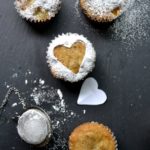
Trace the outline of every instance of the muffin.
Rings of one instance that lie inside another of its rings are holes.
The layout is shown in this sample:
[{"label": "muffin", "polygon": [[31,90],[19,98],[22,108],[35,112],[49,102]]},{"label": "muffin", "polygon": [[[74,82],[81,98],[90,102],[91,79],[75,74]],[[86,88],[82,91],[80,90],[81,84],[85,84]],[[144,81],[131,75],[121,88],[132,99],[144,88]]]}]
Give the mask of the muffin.
[{"label": "muffin", "polygon": [[94,21],[99,22],[110,22],[114,20],[120,16],[126,9],[128,4],[128,1],[131,1],[129,0],[80,0],[80,6],[83,11],[87,17]]},{"label": "muffin", "polygon": [[49,141],[52,134],[51,123],[51,121],[49,117],[43,110],[33,108],[24,112],[19,118],[17,128],[18,133],[22,140],[23,139],[26,143],[41,147],[47,145]]},{"label": "muffin", "polygon": [[110,129],[102,124],[97,123],[93,122],[88,122],[83,124],[82,124],[76,128],[74,130],[71,134],[69,138],[69,150],[117,150],[117,143],[115,138],[113,134]]},{"label": "muffin", "polygon": [[61,0],[15,0],[15,3],[14,3],[17,10],[17,11],[20,15],[21,16],[27,20],[31,21],[32,22],[45,22],[51,20],[58,12],[60,8]]},{"label": "muffin", "polygon": [[71,82],[76,82],[84,78],[88,73],[92,71],[95,65],[96,55],[95,51],[90,41],[85,38],[84,36],[76,34],[77,33],[66,33],[68,34],[64,34],[60,35],[53,40],[52,41],[49,45],[47,53],[47,61],[50,68],[51,72],[55,78],[56,78]]}]

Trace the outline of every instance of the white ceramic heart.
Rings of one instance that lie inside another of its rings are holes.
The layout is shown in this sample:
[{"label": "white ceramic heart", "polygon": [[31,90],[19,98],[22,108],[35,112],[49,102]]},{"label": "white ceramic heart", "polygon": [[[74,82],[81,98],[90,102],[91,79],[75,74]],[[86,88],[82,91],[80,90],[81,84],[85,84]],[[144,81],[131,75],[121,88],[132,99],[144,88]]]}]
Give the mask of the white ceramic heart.
[{"label": "white ceramic heart", "polygon": [[106,93],[103,90],[99,89],[98,90],[98,85],[97,81],[93,78],[89,77],[91,78],[87,78],[84,82],[81,88],[79,96],[77,102],[78,105],[100,105],[105,103],[107,99]]}]

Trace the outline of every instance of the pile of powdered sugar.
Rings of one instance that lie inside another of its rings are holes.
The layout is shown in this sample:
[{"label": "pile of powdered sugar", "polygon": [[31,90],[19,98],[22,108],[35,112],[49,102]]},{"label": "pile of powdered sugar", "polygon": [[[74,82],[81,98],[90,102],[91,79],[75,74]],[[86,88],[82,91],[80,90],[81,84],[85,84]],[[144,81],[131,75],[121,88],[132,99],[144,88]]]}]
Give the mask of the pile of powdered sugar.
[{"label": "pile of powdered sugar", "polygon": [[18,133],[22,139],[28,143],[33,144],[40,144],[44,141],[46,137],[50,137],[51,135],[52,130],[51,129],[50,119],[48,117],[44,112],[37,109],[29,109],[28,111],[24,112],[21,116],[18,121],[17,129]]}]

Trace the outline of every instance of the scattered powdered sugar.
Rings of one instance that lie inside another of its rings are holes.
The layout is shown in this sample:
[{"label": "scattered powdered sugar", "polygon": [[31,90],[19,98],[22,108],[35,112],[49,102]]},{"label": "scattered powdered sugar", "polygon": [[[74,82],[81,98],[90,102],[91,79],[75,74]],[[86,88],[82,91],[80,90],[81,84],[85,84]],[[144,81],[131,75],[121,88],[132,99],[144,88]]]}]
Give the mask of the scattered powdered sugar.
[{"label": "scattered powdered sugar", "polygon": [[21,9],[24,4],[25,2],[26,4],[26,0],[15,0],[15,3],[14,3],[17,10],[20,14],[21,16],[31,20],[36,20],[36,16],[34,14],[36,9],[38,8],[42,8],[48,11],[49,16],[50,18],[55,16],[55,14],[57,14],[59,9],[60,9],[61,0],[31,0],[31,5],[30,5],[25,9]]},{"label": "scattered powdered sugar", "polygon": [[28,84],[28,80],[26,78],[25,82],[26,86]]},{"label": "scattered powdered sugar", "polygon": [[25,73],[25,76],[31,75],[32,74],[31,70],[28,69]]},{"label": "scattered powdered sugar", "polygon": [[[68,33],[60,35],[53,40],[52,41],[49,45],[47,53],[47,61],[52,70],[56,71],[55,72],[55,76],[61,79],[63,79],[70,82],[77,82],[77,81],[82,79],[94,68],[95,64],[96,54],[94,49],[90,41],[85,38],[84,36],[76,34],[77,33]],[[86,49],[85,55],[84,57],[78,73],[76,74],[75,74],[60,62],[57,59],[54,55],[54,49],[56,46],[63,45],[70,48],[71,47],[73,43],[78,42],[76,41],[81,41],[85,43]]]},{"label": "scattered powdered sugar", "polygon": [[80,8],[79,5],[79,0],[76,0],[75,3],[75,7],[74,5],[75,11],[74,12],[77,19],[77,21],[75,21],[75,24],[78,20],[80,22],[80,23],[84,28],[84,29],[93,31],[94,32],[96,31],[92,28],[93,27],[83,21],[82,16],[81,18],[81,13],[82,13]]},{"label": "scattered powdered sugar", "polygon": [[12,107],[14,107],[18,105],[16,102],[12,104]]},{"label": "scattered powdered sugar", "polygon": [[[53,113],[57,114],[58,112],[60,116],[60,113],[64,114],[67,113],[68,117],[74,116],[75,117],[76,115],[77,114],[70,110],[68,110],[68,107],[65,102],[63,98],[63,95],[61,90],[59,89],[55,89],[52,87],[47,86],[49,85],[43,85],[39,84],[38,86],[34,87],[32,93],[30,95],[31,99],[36,103],[34,104],[41,106],[45,104],[50,107],[48,108],[53,111],[51,112],[52,111],[48,111],[49,114]],[[64,120],[66,118],[63,118],[63,122]],[[55,121],[57,122],[56,124],[59,122]]]},{"label": "scattered powdered sugar", "polygon": [[58,94],[60,99],[64,98],[63,97],[63,94],[61,90],[59,88],[57,91],[57,95]]},{"label": "scattered powdered sugar", "polygon": [[11,86],[7,85],[5,86],[8,88]]},{"label": "scattered powdered sugar", "polygon": [[40,105],[44,103],[44,102],[48,103],[52,102],[50,100],[52,99],[49,99],[55,97],[56,93],[55,95],[55,91],[53,87],[50,87],[46,85],[39,84],[38,86],[34,87],[31,94],[30,95],[31,97],[34,101],[36,105]]},{"label": "scattered powdered sugar", "polygon": [[[110,40],[121,42],[121,48],[119,48],[121,51],[124,50],[130,55],[135,49],[135,47],[139,45],[141,46],[143,43],[144,42],[149,40],[150,35],[149,31],[150,27],[150,2],[149,0],[129,0],[127,7],[128,9],[122,15],[106,28],[104,33],[107,33],[109,36],[106,37],[111,39]],[[76,15],[80,21],[80,22],[84,27],[87,30],[89,30],[93,32],[99,36],[99,29],[97,28],[93,28],[93,26],[89,23],[84,23],[81,13],[82,13],[79,7],[79,0],[76,0],[75,5],[75,11]],[[101,33],[101,36],[103,36],[103,33]],[[106,25],[104,24],[103,24],[104,26]]]},{"label": "scattered powdered sugar", "polygon": [[39,79],[39,83],[42,85],[44,85],[45,81],[41,79]]},{"label": "scattered powdered sugar", "polygon": [[83,113],[84,114],[86,114],[86,110],[84,108]]},{"label": "scattered powdered sugar", "polygon": [[18,76],[17,72],[16,74],[15,72],[12,76],[12,78],[17,78]]},{"label": "scattered powdered sugar", "polygon": [[148,31],[150,28],[150,21],[149,17],[150,9],[150,1],[148,0],[136,0],[132,7],[121,17],[115,21],[113,25],[110,29],[112,33],[112,39],[119,40],[121,40],[123,44],[128,45],[127,49],[133,49],[136,44],[142,44],[143,42],[144,41],[149,39],[149,35]]},{"label": "scattered powdered sugar", "polygon": [[41,106],[41,107],[46,105],[48,111],[45,111],[50,115],[51,119],[53,132],[52,140],[54,144],[52,147],[51,144],[49,150],[66,149],[67,149],[67,139],[64,138],[63,133],[64,132],[63,128],[65,127],[66,123],[70,122],[73,119],[79,117],[74,111],[70,110],[69,110],[68,106],[65,102],[64,100],[62,91],[59,89],[54,89],[54,88],[44,84],[45,85],[39,84],[39,85],[35,87],[30,95],[32,100],[39,106]]},{"label": "scattered powdered sugar", "polygon": [[[31,105],[27,105],[28,107],[37,106],[45,110],[46,113],[50,116],[51,120],[52,127],[53,133],[52,138],[50,141],[48,148],[50,150],[56,150],[60,149],[61,150],[68,149],[67,143],[68,139],[64,136],[65,134],[66,125],[70,124],[74,119],[79,118],[78,114],[72,110],[71,110],[63,97],[63,93],[61,89],[52,87],[48,85],[46,85],[45,80],[41,78],[35,78],[33,72],[32,74],[31,70],[29,74],[28,71],[23,75],[25,75],[25,79],[23,79],[23,82],[22,86],[26,86],[25,82],[24,81],[26,80],[30,83],[32,83],[32,88],[27,91],[22,92],[19,90],[20,95],[24,97],[24,99],[27,98],[25,102],[31,102]],[[18,109],[21,103],[20,103],[16,97],[15,97],[11,106],[15,112],[13,114],[12,119],[18,118],[20,116],[20,112]],[[4,83],[5,87],[6,87],[11,84],[10,88],[12,87],[12,83],[10,84],[7,82]],[[13,81],[16,81],[16,79],[20,80],[20,74],[16,73],[17,74],[18,74],[17,78]],[[5,123],[11,123],[10,119],[8,119],[7,121],[6,119]],[[0,123],[5,122],[3,121],[5,120],[0,120]],[[4,109],[4,113],[8,110]],[[81,112],[82,114],[82,109]],[[5,119],[3,118],[2,118],[1,119]]]}]

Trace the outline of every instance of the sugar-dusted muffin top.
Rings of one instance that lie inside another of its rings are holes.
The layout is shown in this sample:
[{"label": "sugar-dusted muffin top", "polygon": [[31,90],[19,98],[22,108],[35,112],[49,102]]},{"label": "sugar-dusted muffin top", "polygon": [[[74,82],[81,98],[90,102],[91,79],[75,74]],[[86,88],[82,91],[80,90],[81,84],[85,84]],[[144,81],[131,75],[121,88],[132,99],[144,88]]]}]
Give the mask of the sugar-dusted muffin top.
[{"label": "sugar-dusted muffin top", "polygon": [[96,55],[95,51],[90,41],[85,38],[84,36],[76,34],[77,33],[66,33],[68,34],[64,34],[60,35],[53,40],[52,41],[49,45],[47,53],[47,61],[51,71],[54,77],[59,78],[57,79],[62,79],[66,81],[72,82],[76,82],[84,78],[88,73],[92,71],[95,65]]},{"label": "sugar-dusted muffin top", "polygon": [[80,0],[80,5],[86,15],[91,19],[98,22],[109,22],[115,19],[121,15],[128,7],[129,3],[130,5],[130,0]]},{"label": "sugar-dusted muffin top", "polygon": [[28,19],[26,20],[37,22],[43,22],[49,20],[55,16],[58,12],[60,8],[61,0],[15,0],[15,4],[14,2],[16,8],[18,12],[22,17]]}]

